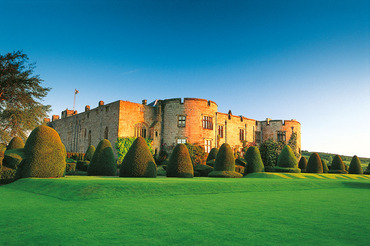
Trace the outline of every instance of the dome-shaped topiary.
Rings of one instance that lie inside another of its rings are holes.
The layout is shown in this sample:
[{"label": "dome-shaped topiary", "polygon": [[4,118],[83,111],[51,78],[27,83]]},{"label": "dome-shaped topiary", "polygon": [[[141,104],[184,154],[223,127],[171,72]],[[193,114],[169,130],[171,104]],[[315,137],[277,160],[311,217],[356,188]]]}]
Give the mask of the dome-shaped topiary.
[{"label": "dome-shaped topiary", "polygon": [[90,145],[87,150],[85,154],[84,159],[86,161],[91,161],[95,152],[96,148],[92,145]]},{"label": "dome-shaped topiary", "polygon": [[332,162],[331,167],[329,171],[329,173],[337,173],[344,174],[349,173],[345,170],[345,166],[340,155],[335,155]]},{"label": "dome-shaped topiary", "polygon": [[273,169],[277,172],[285,172],[300,173],[301,171],[298,167],[298,163],[296,158],[290,146],[289,145],[285,145],[280,154],[278,157],[277,166]]},{"label": "dome-shaped topiary", "polygon": [[210,161],[214,159],[216,159],[216,157],[218,153],[219,149],[217,148],[212,148],[209,153],[207,157],[206,162]]},{"label": "dome-shaped topiary", "polygon": [[363,174],[363,170],[362,167],[361,162],[357,156],[355,154],[352,159],[350,163],[348,173],[351,174]]},{"label": "dome-shaped topiary", "polygon": [[252,173],[257,172],[264,172],[264,167],[260,153],[259,149],[255,146],[252,146],[247,149],[247,150],[244,157],[247,163],[246,165],[244,174]]},{"label": "dome-shaped topiary", "polygon": [[369,163],[366,170],[365,169],[364,174],[370,174],[370,163]]},{"label": "dome-shaped topiary", "polygon": [[183,144],[177,144],[172,153],[166,170],[167,172],[167,177],[175,177],[190,178],[194,177],[194,172],[192,162],[187,147]]},{"label": "dome-shaped topiary", "polygon": [[298,168],[302,169],[301,170],[301,172],[305,172],[307,167],[307,160],[303,155],[300,159],[298,166]]},{"label": "dome-shaped topiary", "polygon": [[55,177],[63,177],[66,167],[66,151],[65,147],[61,141],[58,133],[53,129],[47,126],[39,126],[33,130],[28,138],[24,147],[24,158],[21,164],[21,177],[25,178],[32,177],[44,178]]},{"label": "dome-shaped topiary", "polygon": [[19,148],[15,149],[10,149],[4,152],[6,153],[4,153],[3,166],[4,166],[11,169],[16,169],[24,158],[24,149],[22,148]]},{"label": "dome-shaped topiary", "polygon": [[224,142],[220,148],[216,158],[214,169],[213,171],[209,173],[208,177],[216,177],[235,178],[239,178],[243,176],[242,174],[235,172],[235,161],[233,152],[229,144],[225,143]]},{"label": "dome-shaped topiary", "polygon": [[327,165],[326,160],[321,159],[322,164],[323,168],[323,173],[328,173],[329,170]]},{"label": "dome-shaped topiary", "polygon": [[323,168],[320,156],[319,157],[318,153],[314,152],[315,153],[312,153],[308,161],[306,171],[308,173],[323,173]]},{"label": "dome-shaped topiary", "polygon": [[19,137],[17,136],[13,138],[12,139],[7,147],[7,150],[15,149],[24,148],[24,143],[22,139]]},{"label": "dome-shaped topiary", "polygon": [[109,140],[105,139],[103,139],[98,145],[87,169],[87,174],[90,176],[116,176],[117,172],[117,167],[114,156],[112,146]]},{"label": "dome-shaped topiary", "polygon": [[157,173],[157,167],[154,160],[152,155],[148,147],[144,138],[138,137],[133,143],[125,156],[121,166],[120,173],[120,177],[156,177]]}]

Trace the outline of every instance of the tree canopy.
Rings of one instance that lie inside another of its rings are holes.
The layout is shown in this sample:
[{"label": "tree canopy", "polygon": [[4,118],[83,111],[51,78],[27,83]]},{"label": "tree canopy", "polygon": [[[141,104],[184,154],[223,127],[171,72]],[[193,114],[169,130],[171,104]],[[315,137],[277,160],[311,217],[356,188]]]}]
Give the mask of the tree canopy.
[{"label": "tree canopy", "polygon": [[15,51],[15,52],[4,54],[6,55],[0,54],[0,141],[7,142],[14,136],[19,136],[25,140],[27,133],[42,123],[44,117],[46,117],[51,105],[44,105],[41,103],[42,99],[46,96],[50,89],[46,87],[41,87],[42,80],[39,75],[34,75],[35,63],[30,63],[28,56],[21,51]]}]

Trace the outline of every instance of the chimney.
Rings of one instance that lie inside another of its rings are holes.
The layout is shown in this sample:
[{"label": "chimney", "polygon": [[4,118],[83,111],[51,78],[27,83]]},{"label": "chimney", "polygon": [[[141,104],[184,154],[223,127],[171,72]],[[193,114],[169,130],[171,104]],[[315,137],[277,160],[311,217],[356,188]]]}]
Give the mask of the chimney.
[{"label": "chimney", "polygon": [[52,122],[53,122],[57,120],[59,120],[59,115],[52,115]]},{"label": "chimney", "polygon": [[91,106],[87,105],[85,107],[85,112],[89,111],[90,109],[90,107]]},{"label": "chimney", "polygon": [[270,118],[266,118],[267,125],[269,125],[271,120]]},{"label": "chimney", "polygon": [[145,98],[143,101],[142,99],[142,104],[145,105],[147,105],[147,100]]},{"label": "chimney", "polygon": [[44,118],[44,123],[50,123],[50,118]]},{"label": "chimney", "polygon": [[101,102],[100,100],[98,105],[99,107],[104,105],[104,101],[101,100]]}]

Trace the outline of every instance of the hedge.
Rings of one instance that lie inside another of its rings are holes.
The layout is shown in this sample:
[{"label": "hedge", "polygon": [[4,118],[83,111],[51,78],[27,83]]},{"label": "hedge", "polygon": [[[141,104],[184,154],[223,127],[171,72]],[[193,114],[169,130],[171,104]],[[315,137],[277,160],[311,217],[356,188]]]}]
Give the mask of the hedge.
[{"label": "hedge", "polygon": [[243,177],[243,175],[239,173],[235,172],[235,161],[233,151],[228,143],[224,143],[220,148],[216,158],[214,170],[207,175],[210,177],[214,177],[235,178],[239,178]]},{"label": "hedge", "polygon": [[298,163],[293,151],[292,150],[290,146],[286,145],[285,145],[280,154],[278,157],[277,166],[273,169],[277,172],[283,172],[300,173],[301,171],[298,167]]},{"label": "hedge", "polygon": [[323,166],[319,155],[317,155],[319,154],[315,152],[311,154],[307,164],[306,172],[309,173],[323,173]]},{"label": "hedge", "polygon": [[90,161],[77,161],[76,165],[76,169],[80,171],[87,171],[87,169],[89,165]]},{"label": "hedge", "polygon": [[328,173],[329,170],[327,165],[326,160],[322,159],[321,160],[323,168],[323,173]]},{"label": "hedge", "polygon": [[207,165],[198,165],[194,168],[194,172],[196,172],[200,174],[197,176],[204,177],[208,177],[208,174],[214,170],[215,169],[211,166]]},{"label": "hedge", "polygon": [[307,164],[307,160],[303,155],[300,159],[298,166],[299,169],[301,169],[301,172],[306,172]]},{"label": "hedge", "polygon": [[12,182],[15,181],[15,178],[17,170],[16,169],[12,169],[4,168],[5,169],[0,169],[0,184],[7,184]]},{"label": "hedge", "polygon": [[138,137],[133,143],[124,158],[121,165],[120,173],[120,177],[156,177],[157,173],[157,168],[155,162],[147,144],[144,138]]},{"label": "hedge", "polygon": [[3,166],[7,167],[11,169],[16,169],[24,158],[24,150],[23,148],[20,148],[16,149],[10,149],[4,152]]},{"label": "hedge", "polygon": [[12,139],[6,149],[9,150],[13,149],[17,149],[24,148],[24,143],[22,139],[19,137],[17,136],[13,138]]},{"label": "hedge", "polygon": [[212,148],[209,153],[207,157],[206,162],[210,161],[211,160],[216,159],[217,154],[219,150],[217,149],[219,148]]},{"label": "hedge", "polygon": [[67,152],[67,157],[68,159],[79,160],[84,160],[85,153],[84,155],[84,153],[76,152]]},{"label": "hedge", "polygon": [[86,151],[84,158],[84,161],[91,161],[95,152],[96,148],[92,145],[90,145]]},{"label": "hedge", "polygon": [[370,163],[369,163],[366,170],[365,170],[364,174],[370,174]]},{"label": "hedge", "polygon": [[260,153],[259,149],[255,146],[252,146],[247,149],[247,150],[244,157],[247,163],[246,165],[244,174],[259,172],[264,172],[264,167]]},{"label": "hedge", "polygon": [[87,169],[87,175],[90,176],[116,176],[117,174],[117,166],[116,164],[112,146],[109,140],[105,139],[103,139],[98,145],[95,151],[91,161]]},{"label": "hedge", "polygon": [[194,172],[192,163],[187,147],[183,144],[177,144],[172,153],[167,167],[167,177],[175,177],[190,178],[194,177]]},{"label": "hedge", "polygon": [[363,174],[363,170],[362,167],[361,162],[357,156],[355,154],[352,159],[349,166],[348,173],[351,174]]},{"label": "hedge", "polygon": [[32,177],[46,178],[53,177],[62,177],[66,168],[66,151],[64,146],[60,139],[59,135],[55,130],[50,127],[46,126],[39,126],[32,131],[26,142],[24,149],[25,155],[25,159],[23,159],[21,166],[21,177],[25,178]]},{"label": "hedge", "polygon": [[329,173],[337,173],[344,174],[348,173],[340,155],[335,155],[333,158],[333,159]]}]

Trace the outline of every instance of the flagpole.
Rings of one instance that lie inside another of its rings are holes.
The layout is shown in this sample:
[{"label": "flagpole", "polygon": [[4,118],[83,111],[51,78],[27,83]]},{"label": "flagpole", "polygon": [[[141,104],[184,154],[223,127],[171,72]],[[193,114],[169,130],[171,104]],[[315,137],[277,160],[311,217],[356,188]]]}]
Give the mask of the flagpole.
[{"label": "flagpole", "polygon": [[75,110],[75,104],[76,98],[76,94],[80,93],[79,92],[76,88],[74,94],[73,110],[74,112]]}]

